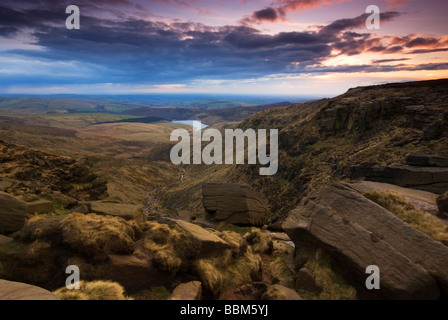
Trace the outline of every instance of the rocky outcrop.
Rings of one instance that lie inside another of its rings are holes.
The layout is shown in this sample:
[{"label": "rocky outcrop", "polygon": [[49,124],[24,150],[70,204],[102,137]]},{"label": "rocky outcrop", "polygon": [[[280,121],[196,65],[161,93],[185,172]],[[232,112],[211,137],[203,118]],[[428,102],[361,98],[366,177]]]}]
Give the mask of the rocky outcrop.
[{"label": "rocky outcrop", "polygon": [[445,193],[439,196],[436,200],[439,212],[439,216],[443,218],[448,218],[448,192],[445,192]]},{"label": "rocky outcrop", "polygon": [[436,167],[422,167],[403,165],[393,165],[388,167],[374,166],[354,166],[350,168],[350,177],[353,181],[364,177],[367,180],[392,184],[400,186],[413,188],[435,193],[440,194],[448,190],[448,168]]},{"label": "rocky outcrop", "polygon": [[306,268],[301,268],[297,273],[295,287],[296,285],[296,290],[301,289],[303,289],[309,291],[317,291],[320,289],[317,285],[314,277],[310,270]]},{"label": "rocky outcrop", "polygon": [[[344,274],[353,284],[356,288],[360,297],[368,297],[377,296],[387,299],[438,299],[442,292],[446,295],[448,291],[448,248],[409,226],[384,208],[369,200],[348,185],[338,183],[314,191],[292,212],[283,225],[286,232],[297,245],[316,246],[323,249],[331,255],[334,260],[334,266]],[[379,266],[381,273],[381,290],[368,291],[365,286],[366,275],[364,270],[371,265]]]},{"label": "rocky outcrop", "polygon": [[151,257],[141,257],[134,255],[109,255],[109,262],[106,266],[105,276],[109,279],[119,283],[125,288],[128,293],[135,293],[154,286],[167,286],[173,279],[171,275],[167,273],[159,271],[158,269],[153,266]]},{"label": "rocky outcrop", "polygon": [[179,220],[175,220],[177,225],[184,231],[188,234],[193,243],[192,247],[196,248],[199,256],[208,256],[221,253],[225,250],[230,248],[229,244],[221,238],[215,234],[199,226],[185,221]]},{"label": "rocky outcrop", "polygon": [[32,202],[27,202],[28,208],[28,213],[30,214],[34,214],[49,213],[54,211],[54,207],[52,202],[44,199],[40,199]]},{"label": "rocky outcrop", "polygon": [[0,300],[60,300],[57,296],[50,292],[44,289],[34,286],[22,283],[3,280],[0,280]]},{"label": "rocky outcrop", "polygon": [[24,226],[28,211],[28,207],[26,203],[20,200],[13,196],[3,192],[0,192],[0,233],[4,234],[13,232],[19,230]]},{"label": "rocky outcrop", "polygon": [[206,211],[211,215],[213,220],[226,223],[240,225],[250,225],[261,226],[266,223],[269,210],[261,194],[253,190],[247,185],[227,183],[204,183],[202,186],[203,204]]},{"label": "rocky outcrop", "polygon": [[420,166],[441,167],[448,167],[448,159],[447,157],[443,157],[432,155],[421,155],[411,154],[406,157],[406,164],[413,166]]},{"label": "rocky outcrop", "polygon": [[436,204],[437,194],[425,191],[402,187],[396,185],[385,183],[369,181],[360,181],[362,182],[351,183],[350,187],[363,194],[373,192],[381,192],[394,191],[398,193],[404,197],[408,201],[414,205],[417,209],[432,215],[438,215],[439,211]]},{"label": "rocky outcrop", "polygon": [[95,213],[99,215],[107,215],[119,217],[129,220],[133,218],[135,214],[139,211],[140,207],[138,205],[126,204],[102,201],[95,201],[90,203],[90,212]]},{"label": "rocky outcrop", "polygon": [[161,223],[150,221],[138,223],[134,220],[128,221],[117,217],[88,214],[72,213],[64,216],[39,215],[28,220],[25,226],[14,235],[14,240],[0,237],[0,278],[26,282],[50,288],[56,283],[64,283],[67,274],[63,272],[68,265],[77,265],[80,269],[82,279],[86,281],[103,280],[110,280],[120,283],[128,293],[135,293],[155,287],[162,286],[169,288],[174,284],[195,280],[201,281],[204,298],[219,297],[220,292],[229,286],[239,286],[250,281],[260,281],[262,276],[262,262],[260,257],[254,253],[242,235],[234,232],[208,229],[183,221],[167,218]]},{"label": "rocky outcrop", "polygon": [[168,300],[200,300],[202,295],[202,286],[201,282],[197,281],[192,281],[187,283],[183,283],[177,286],[172,293]]}]

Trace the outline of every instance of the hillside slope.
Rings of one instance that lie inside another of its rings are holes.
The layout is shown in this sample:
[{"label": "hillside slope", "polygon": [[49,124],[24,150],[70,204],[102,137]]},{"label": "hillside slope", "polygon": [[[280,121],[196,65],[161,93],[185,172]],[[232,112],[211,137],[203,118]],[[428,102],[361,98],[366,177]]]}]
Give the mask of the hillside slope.
[{"label": "hillside slope", "polygon": [[[167,191],[164,200],[167,208],[186,207],[191,209],[201,210],[199,183],[207,181],[246,182],[265,195],[269,203],[273,221],[284,218],[303,196],[320,186],[335,180],[350,178],[352,168],[358,166],[371,167],[376,165],[383,166],[405,163],[406,155],[410,153],[448,156],[448,79],[439,80],[390,84],[350,89],[347,93],[334,98],[308,102],[287,107],[272,108],[258,113],[241,122],[238,127],[245,129],[279,129],[279,170],[275,176],[259,176],[258,166],[249,165],[229,166],[192,166],[186,167],[185,181]],[[189,202],[179,201],[188,193]]]}]

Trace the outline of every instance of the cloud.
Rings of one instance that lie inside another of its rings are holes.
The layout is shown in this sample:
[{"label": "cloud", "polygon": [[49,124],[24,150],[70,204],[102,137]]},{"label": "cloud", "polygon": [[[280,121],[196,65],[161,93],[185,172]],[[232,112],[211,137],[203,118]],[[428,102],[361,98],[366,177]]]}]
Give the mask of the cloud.
[{"label": "cloud", "polygon": [[242,22],[248,24],[256,23],[256,24],[267,21],[270,22],[275,22],[280,20],[284,20],[288,12],[302,11],[304,10],[316,8],[326,5],[330,5],[334,3],[339,2],[352,1],[350,0],[276,0],[271,6],[261,10],[255,11],[250,15],[242,19]]},{"label": "cloud", "polygon": [[[215,27],[193,22],[177,22],[171,23],[148,20],[135,15],[117,14],[115,9],[141,10],[127,0],[105,1],[94,1],[95,5],[108,7],[108,16],[99,18],[100,11],[84,10],[80,30],[66,30],[65,25],[65,11],[54,10],[52,6],[46,7],[41,3],[61,2],[54,0],[42,0],[25,9],[24,1],[1,3],[0,8],[0,36],[17,40],[25,37],[24,44],[30,44],[43,50],[15,49],[3,49],[1,54],[14,59],[9,63],[4,63],[0,71],[2,84],[52,85],[102,83],[118,83],[155,85],[182,84],[198,81],[252,79],[278,74],[290,74],[338,71],[342,68],[348,72],[374,72],[379,66],[328,67],[321,63],[336,55],[354,56],[366,52],[389,54],[393,52],[412,53],[416,50],[441,50],[447,47],[445,38],[429,38],[413,35],[402,37],[377,36],[372,33],[353,32],[365,23],[365,14],[352,18],[337,20],[313,30],[268,34],[247,25]],[[383,71],[401,70],[406,64],[381,66]],[[382,20],[386,22],[399,16],[397,12],[385,12]],[[261,12],[258,17],[275,18],[272,12]],[[429,64],[420,66],[432,70],[445,66]]]},{"label": "cloud", "polygon": [[402,61],[407,61],[411,59],[409,58],[401,58],[397,59],[386,59],[372,60],[372,63],[380,63],[378,64],[385,63],[395,62]]},{"label": "cloud", "polygon": [[274,8],[269,7],[258,11],[253,12],[253,17],[255,20],[262,21],[262,20],[275,21],[284,16],[284,13],[278,9],[274,9]]}]

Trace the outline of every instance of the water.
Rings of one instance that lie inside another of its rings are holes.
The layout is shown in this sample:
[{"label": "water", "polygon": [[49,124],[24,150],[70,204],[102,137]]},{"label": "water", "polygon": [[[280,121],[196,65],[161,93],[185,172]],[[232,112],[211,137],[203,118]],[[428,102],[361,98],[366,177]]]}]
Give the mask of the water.
[{"label": "water", "polygon": [[172,123],[182,124],[187,125],[193,126],[194,130],[195,131],[204,129],[208,127],[208,125],[203,124],[199,121],[195,120],[182,120],[178,121],[172,121]]}]

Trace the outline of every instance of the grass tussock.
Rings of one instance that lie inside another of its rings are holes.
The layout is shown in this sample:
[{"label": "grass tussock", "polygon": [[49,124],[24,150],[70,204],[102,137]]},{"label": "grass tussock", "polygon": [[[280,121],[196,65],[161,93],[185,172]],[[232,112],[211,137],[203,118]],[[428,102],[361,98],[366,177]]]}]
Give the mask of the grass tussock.
[{"label": "grass tussock", "polygon": [[202,259],[196,260],[194,264],[195,272],[199,277],[204,287],[205,291],[207,291],[213,296],[217,297],[225,289],[233,287],[238,287],[245,284],[261,280],[261,259],[259,255],[252,253],[252,251],[249,247],[245,254],[236,259],[232,259],[232,251],[227,249],[221,257],[206,259]]},{"label": "grass tussock", "polygon": [[448,227],[439,219],[429,214],[427,214],[415,208],[413,204],[408,201],[401,195],[394,191],[390,190],[381,192],[375,191],[365,194],[366,197],[383,207],[414,228],[424,233],[435,240],[444,243],[446,246],[448,243]]},{"label": "grass tussock", "polygon": [[356,290],[348,284],[346,282],[339,274],[335,273],[331,267],[330,259],[324,252],[319,249],[315,250],[309,248],[301,247],[296,249],[296,259],[301,265],[301,266],[309,269],[313,275],[317,286],[321,290],[314,292],[312,292],[301,289],[296,290],[301,296],[308,300],[352,300],[356,299]]},{"label": "grass tussock", "polygon": [[213,233],[228,243],[230,248],[219,252],[215,252],[211,255],[203,256],[200,252],[197,241],[193,241],[189,235],[177,226],[169,226],[153,222],[146,222],[144,229],[147,233],[143,243],[144,248],[149,251],[154,255],[153,263],[160,270],[167,271],[175,274],[183,272],[191,273],[198,277],[204,286],[204,290],[214,297],[219,296],[223,289],[248,283],[255,281],[259,281],[261,276],[261,258],[249,248],[246,240],[242,235],[231,231],[219,231],[208,229]]},{"label": "grass tussock", "polygon": [[145,227],[147,232],[146,237],[144,240],[144,248],[148,250],[154,254],[154,258],[153,262],[159,270],[175,273],[180,272],[185,260],[185,252],[183,252],[181,248],[187,240],[184,235],[175,228],[166,225],[153,222],[146,222]]},{"label": "grass tussock", "polygon": [[119,284],[115,282],[105,281],[94,281],[90,282],[80,281],[80,290],[72,289],[74,290],[69,290],[65,287],[54,291],[54,294],[63,300],[131,300],[131,298],[127,297],[124,292],[124,288]]},{"label": "grass tussock", "polygon": [[59,216],[43,215],[35,215],[27,221],[24,227],[15,235],[15,239],[25,242],[32,242],[38,240],[44,240],[53,242],[57,241],[61,241],[60,223],[64,217]]},{"label": "grass tussock", "polygon": [[15,235],[14,239],[24,242],[42,241],[51,243],[52,247],[63,247],[68,245],[71,249],[84,256],[98,261],[106,259],[109,254],[130,254],[135,248],[135,243],[142,235],[142,231],[135,221],[126,221],[118,217],[104,216],[93,214],[84,215],[79,213],[74,213],[64,216],[40,215],[35,216],[28,220],[24,228]]},{"label": "grass tussock", "polygon": [[264,254],[270,254],[273,252],[274,246],[272,239],[270,235],[261,231],[261,230],[256,228],[252,228],[252,230],[244,236],[248,244],[252,246],[254,252]]},{"label": "grass tussock", "polygon": [[96,260],[105,260],[109,254],[130,254],[135,248],[135,241],[141,236],[141,231],[135,221],[126,221],[120,218],[99,216],[94,214],[83,215],[77,213],[73,213],[66,217],[61,222],[61,226],[63,241],[76,251]]},{"label": "grass tussock", "polygon": [[269,267],[270,273],[272,277],[276,283],[287,284],[293,283],[294,281],[294,275],[291,271],[287,266],[283,257],[279,256],[277,257],[276,257],[269,263]]}]

